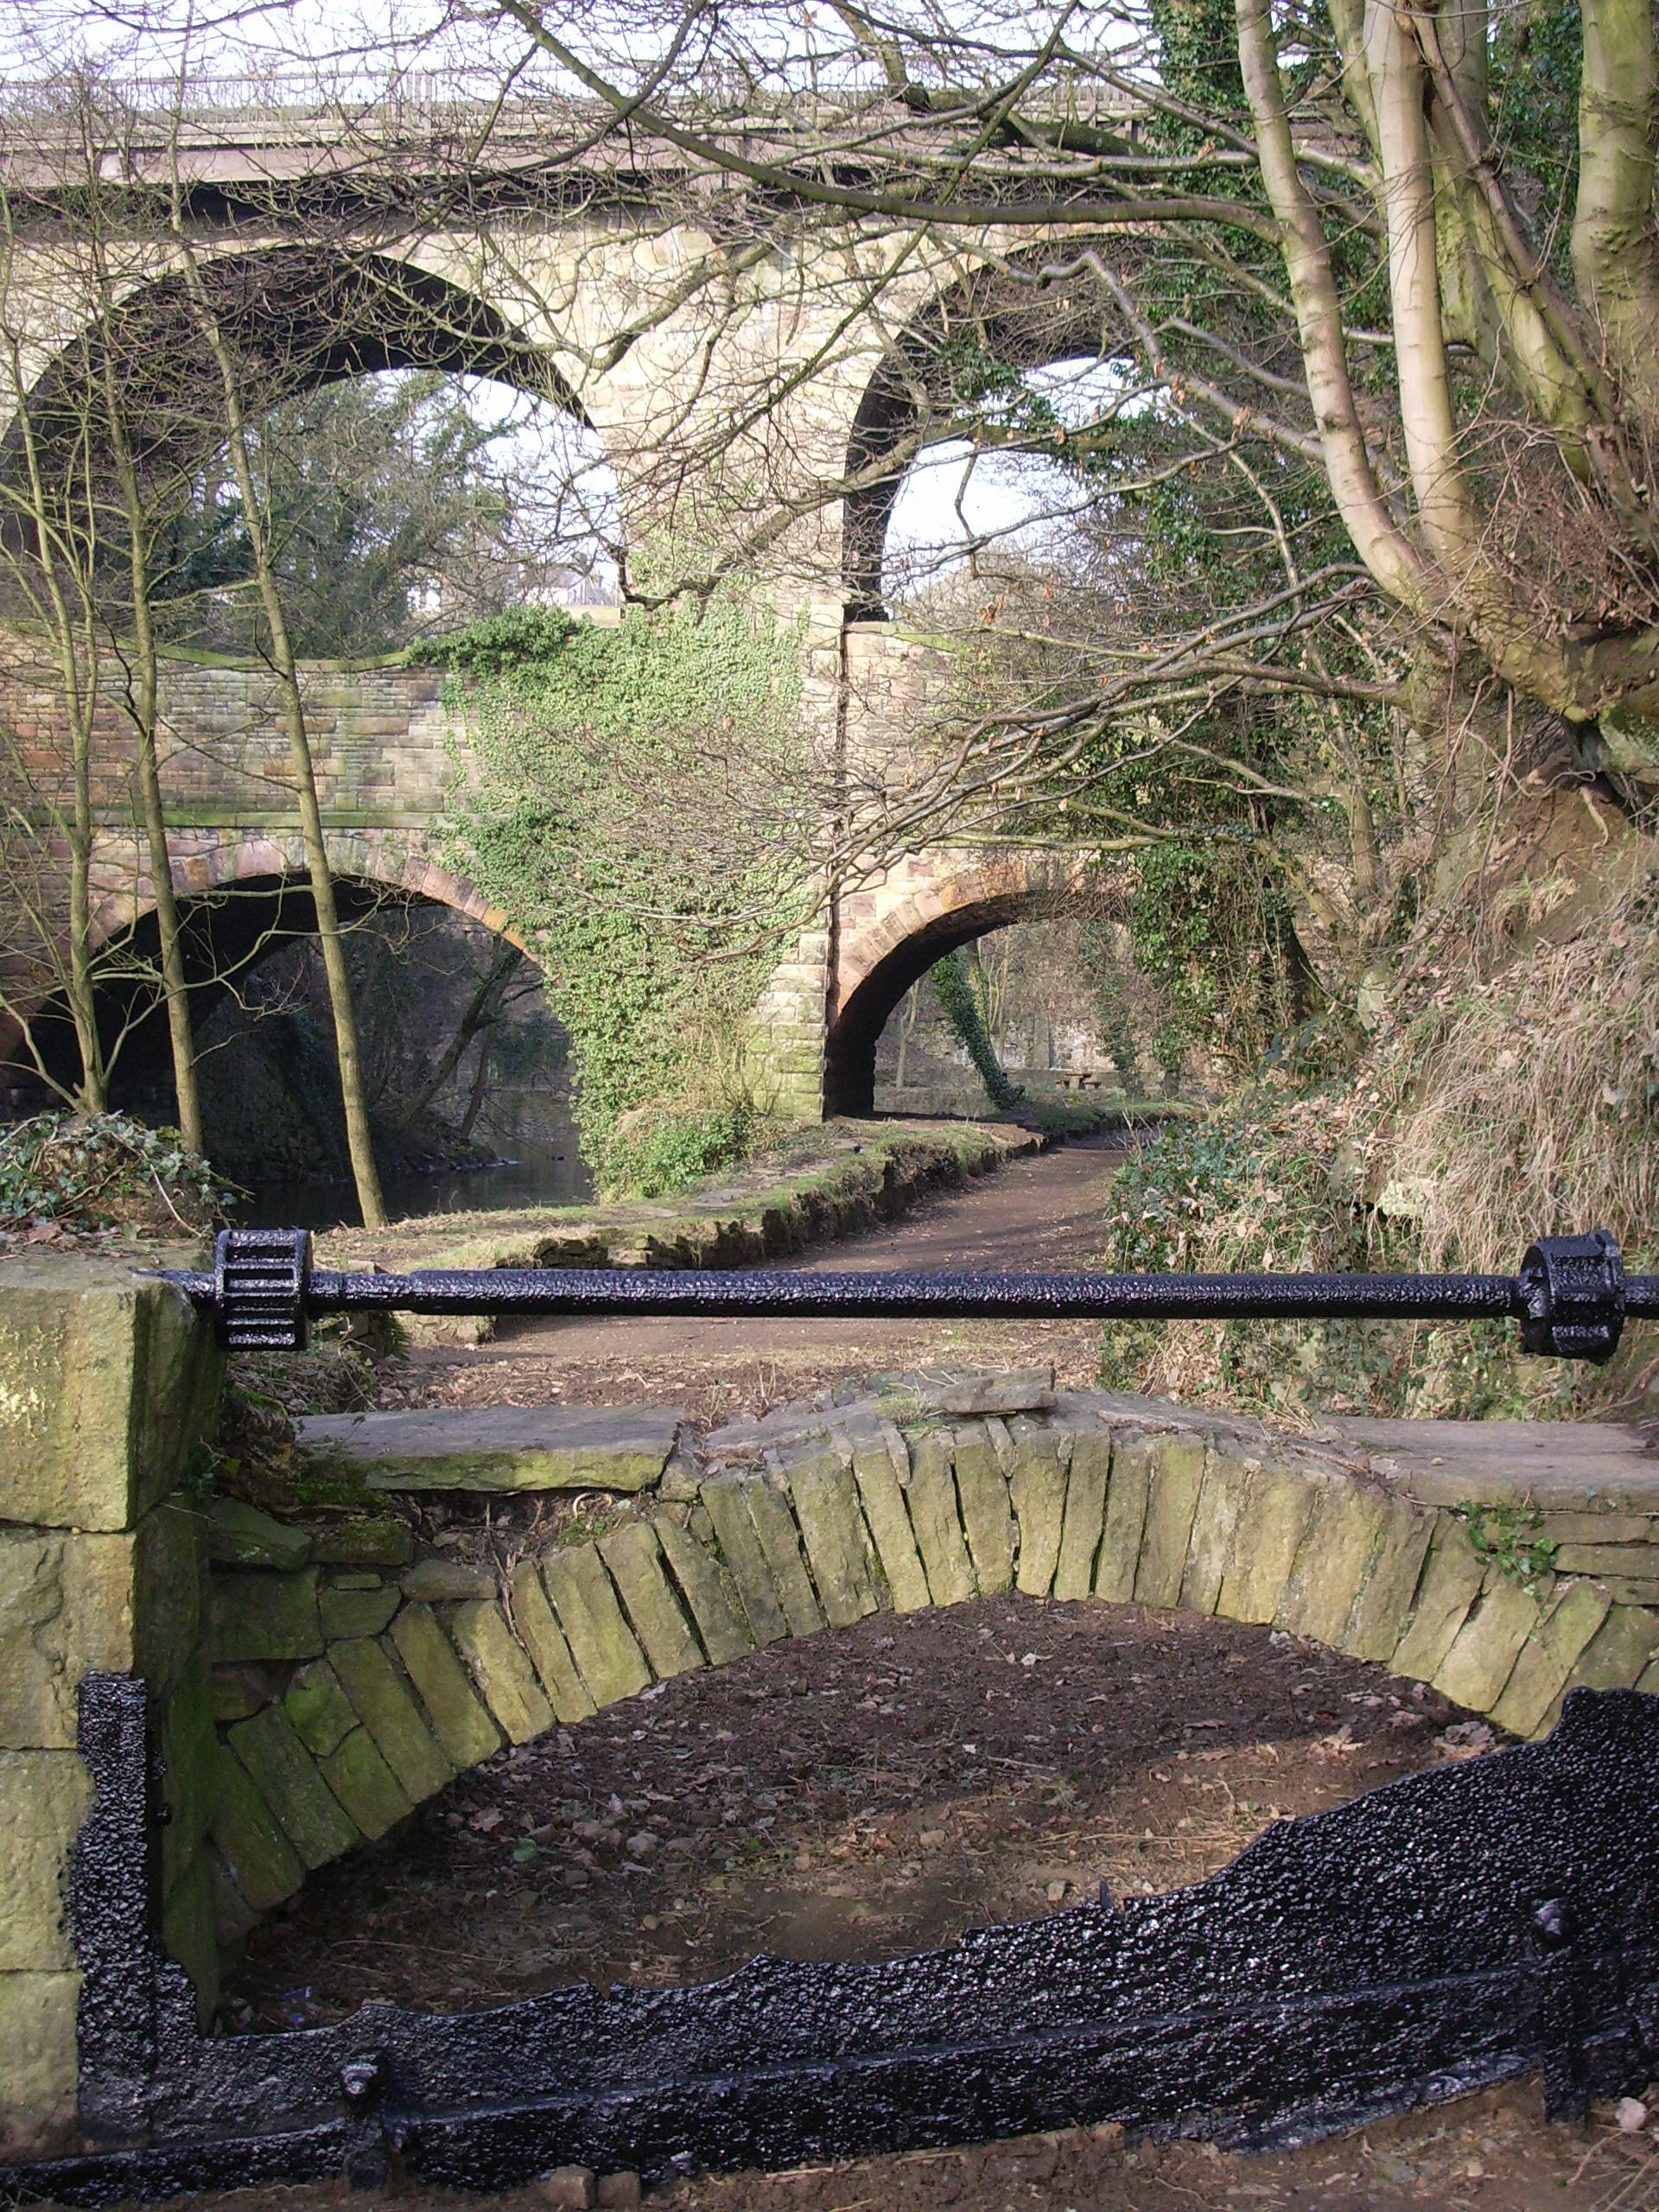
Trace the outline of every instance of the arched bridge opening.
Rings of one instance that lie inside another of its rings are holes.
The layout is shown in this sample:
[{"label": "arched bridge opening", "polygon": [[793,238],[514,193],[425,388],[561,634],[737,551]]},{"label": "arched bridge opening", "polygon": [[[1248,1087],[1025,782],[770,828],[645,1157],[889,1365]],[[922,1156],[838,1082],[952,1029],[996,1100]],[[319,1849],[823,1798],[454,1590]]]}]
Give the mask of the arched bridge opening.
[{"label": "arched bridge opening", "polygon": [[[529,1176],[550,1196],[586,1194],[569,1101],[567,1037],[547,1001],[542,972],[471,887],[416,855],[367,854],[334,840],[335,898],[352,979],[365,1090],[383,1172],[416,1212],[439,1202],[448,1186],[430,1179],[493,1160],[515,1163],[510,1197]],[[351,1216],[353,1204],[333,1027],[312,891],[300,857],[263,842],[220,850],[180,884],[181,938],[208,1156],[219,1173],[257,1208],[276,1201],[311,1220]],[[111,912],[98,954],[96,1004],[113,1107],[156,1123],[177,1118],[157,924],[151,906],[127,919]],[[73,1026],[60,1000],[38,1009],[31,1027],[50,1074],[69,1087],[79,1065]]]},{"label": "arched bridge opening", "polygon": [[883,1032],[909,991],[945,956],[1012,925],[1112,912],[1113,890],[1084,855],[1070,861],[988,855],[917,869],[893,871],[881,888],[855,893],[842,902],[842,924],[837,954],[838,988],[827,1028],[824,1067],[825,1113],[863,1116],[874,1111],[877,1052]]}]

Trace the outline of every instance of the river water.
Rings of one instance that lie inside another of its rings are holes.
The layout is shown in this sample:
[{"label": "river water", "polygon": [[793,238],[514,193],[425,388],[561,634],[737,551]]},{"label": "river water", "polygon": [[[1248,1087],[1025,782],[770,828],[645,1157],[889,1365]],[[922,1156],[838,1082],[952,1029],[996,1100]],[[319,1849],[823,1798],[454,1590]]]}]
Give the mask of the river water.
[{"label": "river water", "polygon": [[[573,1145],[557,1148],[521,1142],[515,1146],[515,1157],[499,1165],[387,1178],[382,1187],[389,1215],[393,1220],[434,1214],[583,1203],[593,1197],[593,1177]],[[352,1182],[315,1180],[266,1183],[230,1209],[237,1226],[308,1228],[319,1230],[361,1225],[361,1216]]]}]

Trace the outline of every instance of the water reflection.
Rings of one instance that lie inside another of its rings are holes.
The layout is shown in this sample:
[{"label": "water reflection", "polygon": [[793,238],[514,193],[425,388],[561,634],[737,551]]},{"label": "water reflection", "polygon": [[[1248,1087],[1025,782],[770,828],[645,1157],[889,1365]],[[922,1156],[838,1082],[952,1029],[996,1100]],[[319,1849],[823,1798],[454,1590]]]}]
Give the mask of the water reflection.
[{"label": "water reflection", "polygon": [[[446,1213],[584,1203],[594,1196],[593,1177],[572,1144],[557,1148],[519,1142],[513,1158],[496,1166],[387,1178],[383,1186],[387,1209],[393,1220]],[[264,1184],[230,1209],[238,1226],[302,1227],[321,1230],[361,1225],[361,1214],[351,1181],[311,1180]]]}]

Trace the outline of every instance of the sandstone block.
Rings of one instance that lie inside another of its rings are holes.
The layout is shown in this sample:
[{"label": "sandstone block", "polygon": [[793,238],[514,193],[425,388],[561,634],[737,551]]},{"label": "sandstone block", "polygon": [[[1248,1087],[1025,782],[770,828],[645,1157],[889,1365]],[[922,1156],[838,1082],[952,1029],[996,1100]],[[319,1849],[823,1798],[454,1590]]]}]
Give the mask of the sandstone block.
[{"label": "sandstone block", "polygon": [[331,1653],[331,1664],[356,1715],[359,1716],[407,1797],[415,1803],[436,1793],[453,1778],[454,1770],[427,1723],[399,1666],[384,1642],[366,1639],[343,1641]]},{"label": "sandstone block", "polygon": [[458,1490],[490,1492],[528,1490],[598,1489],[631,1492],[655,1484],[674,1448],[683,1416],[671,1408],[501,1407],[310,1417],[296,1423],[302,1450],[359,1470],[372,1491]]},{"label": "sandstone block", "polygon": [[429,1715],[435,1734],[454,1767],[475,1767],[502,1748],[502,1735],[477,1692],[429,1606],[405,1606],[391,1625],[391,1639]]},{"label": "sandstone block", "polygon": [[1012,1463],[1008,1477],[1008,1491],[1019,1532],[1015,1585],[1025,1595],[1046,1596],[1051,1589],[1059,1555],[1066,1487],[1066,1466],[1060,1440],[1048,1425],[1017,1416],[1010,1425]]},{"label": "sandstone block", "polygon": [[740,1598],[755,1644],[764,1647],[788,1635],[788,1627],[748,1506],[748,1481],[734,1474],[703,1483],[701,1501],[709,1516],[722,1560]]},{"label": "sandstone block", "polygon": [[5,2052],[3,2083],[0,2088],[0,2158],[20,2161],[54,2154],[69,2147],[76,2112],[78,2053],[76,2019],[80,1980],[78,1971],[0,1972],[0,2050]]},{"label": "sandstone block", "polygon": [[525,1649],[514,1637],[498,1603],[474,1598],[440,1615],[492,1714],[513,1743],[527,1742],[552,1726],[554,1715]]},{"label": "sandstone block", "polygon": [[414,1536],[406,1522],[387,1516],[331,1522],[311,1532],[312,1558],[320,1564],[353,1567],[397,1568],[406,1565],[413,1559]]},{"label": "sandstone block", "polygon": [[1576,1662],[1567,1685],[1567,1691],[1580,1687],[1596,1689],[1631,1688],[1642,1677],[1659,1645],[1659,1612],[1614,1605]]},{"label": "sandstone block", "polygon": [[542,1579],[558,1624],[594,1704],[601,1707],[636,1694],[651,1683],[652,1673],[625,1618],[615,1591],[598,1552],[590,1545],[578,1545],[545,1554],[541,1563]]},{"label": "sandstone block", "polygon": [[5,1518],[15,1523],[109,1531],[126,1529],[178,1484],[199,1441],[216,1422],[220,1365],[211,1330],[175,1288],[101,1260],[17,1257],[0,1261],[0,1465],[5,1468]]},{"label": "sandstone block", "polygon": [[236,1954],[261,1917],[244,1896],[228,1865],[215,1846],[210,1844],[203,1853],[209,1870],[216,1936],[221,1955]]},{"label": "sandstone block", "polygon": [[319,1597],[320,1624],[325,1640],[369,1637],[385,1631],[404,1600],[400,1591],[396,1586],[372,1589],[324,1588]]},{"label": "sandstone block", "polygon": [[1252,1476],[1217,1601],[1217,1614],[1228,1619],[1265,1624],[1274,1618],[1312,1517],[1317,1493],[1311,1479],[1299,1471],[1262,1465]]},{"label": "sandstone block", "polygon": [[208,1605],[209,1587],[204,1526],[199,1513],[179,1500],[168,1499],[146,1514],[134,1532],[132,1671],[141,1674],[156,1692],[164,1691],[189,1662],[202,1635]]},{"label": "sandstone block", "polygon": [[960,1513],[979,1591],[986,1594],[1004,1592],[1013,1586],[1015,1530],[1007,1484],[988,1432],[982,1424],[957,1430],[953,1440],[953,1457]]},{"label": "sandstone block", "polygon": [[790,1463],[785,1472],[822,1607],[831,1626],[845,1626],[878,1609],[880,1599],[874,1554],[864,1522],[857,1484],[849,1461],[835,1450]]},{"label": "sandstone block", "polygon": [[1182,1608],[1208,1614],[1217,1611],[1224,1580],[1234,1554],[1235,1537],[1247,1513],[1251,1491],[1262,1467],[1259,1459],[1228,1438],[1216,1438],[1209,1452],[1194,1515],[1179,1601]]},{"label": "sandstone block", "polygon": [[1560,1586],[1541,1620],[1522,1649],[1502,1695],[1491,1710],[1494,1722],[1516,1734],[1528,1738],[1537,1731],[1561,1693],[1577,1662],[1606,1617],[1610,1601],[1606,1592],[1591,1582],[1577,1581]]},{"label": "sandstone block", "polygon": [[404,1570],[398,1583],[404,1596],[414,1601],[431,1604],[493,1598],[499,1586],[493,1573],[456,1560],[435,1557],[420,1560]]},{"label": "sandstone block", "polygon": [[753,1638],[744,1622],[741,1599],[734,1581],[702,1542],[667,1518],[652,1523],[670,1569],[690,1611],[701,1643],[712,1664],[723,1665],[754,1648]]},{"label": "sandstone block", "polygon": [[1091,1595],[1104,1527],[1107,1493],[1113,1454],[1113,1438],[1104,1430],[1084,1429],[1072,1437],[1060,1543],[1052,1587],[1054,1597],[1070,1601]]},{"label": "sandstone block", "polygon": [[157,1732],[161,1762],[161,1791],[168,1815],[160,1838],[163,1889],[168,1890],[211,1827],[218,1783],[219,1749],[213,1717],[210,1687],[206,1665],[198,1656],[159,1705]]},{"label": "sandstone block", "polygon": [[1153,1472],[1160,1448],[1157,1440],[1143,1434],[1128,1433],[1113,1438],[1100,1544],[1096,1566],[1095,1594],[1109,1603],[1131,1602],[1143,1536]]},{"label": "sandstone block", "polygon": [[324,1643],[318,1605],[318,1571],[314,1566],[294,1574],[260,1570],[226,1573],[213,1578],[210,1618],[210,1650],[213,1661],[303,1659],[321,1656]]},{"label": "sandstone block", "polygon": [[214,1565],[295,1571],[308,1564],[313,1554],[313,1540],[308,1531],[286,1524],[238,1498],[219,1498],[212,1504],[207,1517],[208,1554]]},{"label": "sandstone block", "polygon": [[75,1537],[60,1532],[0,1529],[0,1744],[11,1748],[73,1748],[76,1741],[76,1693],[80,1676],[87,1671],[124,1671],[132,1664],[133,1595],[133,1539],[125,1534]]},{"label": "sandstone block", "polygon": [[270,1910],[301,1887],[306,1870],[257,1783],[227,1746],[222,1750],[213,1831],[213,1840],[240,1895],[256,1914]]},{"label": "sandstone block", "polygon": [[1564,1574],[1618,1575],[1659,1580],[1659,1547],[1652,1543],[1609,1542],[1562,1543],[1554,1561],[1554,1571]]},{"label": "sandstone block", "polygon": [[1052,1410],[1055,1403],[1053,1368],[1046,1367],[950,1377],[929,1386],[925,1395],[941,1413],[953,1416],[997,1415]]},{"label": "sandstone block", "polygon": [[355,1825],[370,1839],[377,1839],[413,1811],[413,1804],[365,1726],[349,1732],[319,1764],[325,1780]]},{"label": "sandstone block", "polygon": [[1435,1676],[1483,1586],[1487,1563],[1476,1551],[1460,1522],[1440,1513],[1408,1625],[1389,1662],[1393,1672],[1427,1681]]},{"label": "sandstone block", "polygon": [[1529,1638],[1539,1626],[1540,1609],[1536,1600],[1516,1584],[1500,1579],[1484,1592],[1457,1633],[1433,1680],[1434,1687],[1451,1700],[1472,1711],[1489,1713],[1497,1703]]},{"label": "sandstone block", "polygon": [[75,1967],[73,1942],[66,1922],[65,1884],[70,1852],[92,1802],[92,1781],[77,1753],[66,1750],[0,1751],[0,1973],[69,1974]]},{"label": "sandstone block", "polygon": [[1540,1536],[1561,1546],[1593,1545],[1659,1544],[1659,1522],[1647,1516],[1614,1512],[1560,1510],[1544,1513],[1538,1532]]},{"label": "sandstone block", "polygon": [[1436,1522],[1435,1512],[1419,1509],[1402,1497],[1389,1500],[1384,1520],[1339,1649],[1351,1656],[1386,1663],[1391,1659],[1419,1586]]},{"label": "sandstone block", "polygon": [[798,1527],[782,1488],[764,1475],[747,1484],[748,1510],[791,1636],[804,1637],[816,1632],[825,1624],[801,1551]]},{"label": "sandstone block", "polygon": [[359,1723],[359,1718],[331,1664],[326,1659],[307,1664],[296,1674],[283,1700],[288,1718],[308,1751],[320,1758],[327,1756]]},{"label": "sandstone block", "polygon": [[568,1644],[556,1623],[533,1559],[521,1560],[510,1578],[507,1599],[513,1630],[528,1653],[557,1720],[568,1724],[587,1718],[595,1709]]},{"label": "sandstone block", "polygon": [[703,1665],[703,1653],[666,1571],[662,1548],[652,1528],[637,1521],[621,1525],[600,1540],[599,1551],[621,1597],[626,1614],[654,1675],[663,1680]]},{"label": "sandstone block", "polygon": [[251,1666],[232,1663],[210,1669],[210,1697],[213,1717],[216,1723],[224,1724],[245,1719],[272,1700],[270,1688],[262,1678],[261,1670]]},{"label": "sandstone block", "polygon": [[1168,1608],[1179,1602],[1205,1466],[1205,1446],[1199,1439],[1176,1434],[1158,1439],[1159,1449],[1150,1466],[1147,1512],[1133,1594],[1136,1603]]},{"label": "sandstone block", "polygon": [[895,1611],[905,1613],[925,1608],[931,1603],[926,1577],[906,1503],[904,1482],[909,1472],[909,1456],[902,1437],[891,1423],[882,1422],[877,1436],[856,1438],[852,1449],[853,1469],[864,1516]]},{"label": "sandstone block", "polygon": [[912,1524],[926,1575],[931,1603],[938,1605],[963,1602],[976,1593],[973,1570],[960,1520],[950,1435],[939,1431],[925,1431],[909,1440],[910,1470],[906,1497]]},{"label": "sandstone block", "polygon": [[280,1706],[272,1706],[227,1731],[229,1744],[261,1791],[307,1869],[314,1870],[352,1848],[362,1838],[324,1782],[315,1762]]},{"label": "sandstone block", "polygon": [[1341,1477],[1331,1477],[1315,1487],[1310,1516],[1275,1612],[1276,1624],[1288,1633],[1333,1648],[1345,1633],[1387,1517],[1388,1500],[1379,1490]]}]

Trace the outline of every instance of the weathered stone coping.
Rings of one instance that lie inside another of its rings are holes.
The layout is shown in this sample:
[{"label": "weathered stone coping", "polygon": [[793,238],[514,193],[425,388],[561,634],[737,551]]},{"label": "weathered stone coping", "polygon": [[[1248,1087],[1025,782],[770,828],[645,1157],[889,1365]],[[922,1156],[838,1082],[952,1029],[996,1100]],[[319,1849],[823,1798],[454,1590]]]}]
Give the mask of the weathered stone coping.
[{"label": "weathered stone coping", "polygon": [[294,1427],[302,1453],[360,1476],[370,1491],[458,1490],[486,1492],[536,1490],[602,1490],[632,1493],[657,1484],[673,1451],[684,1415],[673,1409],[563,1406],[474,1408],[301,1417]]},{"label": "weathered stone coping", "polygon": [[[212,1861],[221,1939],[232,1943],[317,1866],[394,1825],[461,1770],[674,1675],[882,1611],[908,1611],[1004,1591],[1180,1608],[1277,1628],[1421,1681],[1520,1735],[1547,1734],[1572,1686],[1659,1688],[1659,1484],[1639,1438],[1618,1430],[1496,1433],[1469,1450],[1478,1479],[1458,1472],[1458,1425],[1332,1423],[1317,1436],[1287,1438],[1252,1421],[1101,1393],[1059,1393],[1039,1370],[1014,1377],[893,1376],[855,1399],[781,1408],[678,1446],[655,1489],[616,1500],[613,1526],[519,1556],[501,1573],[442,1558],[355,1566],[326,1526],[283,1566],[281,1533],[264,1542],[265,1565],[220,1566],[213,1585],[214,1699],[220,1734]],[[1478,1496],[1517,1506],[1535,1495],[1559,1568],[1522,1583],[1477,1544],[1458,1501]],[[261,1541],[245,1517],[213,1548],[245,1560]]]}]

